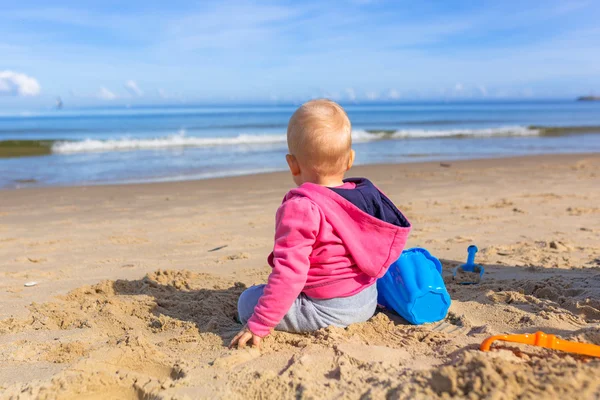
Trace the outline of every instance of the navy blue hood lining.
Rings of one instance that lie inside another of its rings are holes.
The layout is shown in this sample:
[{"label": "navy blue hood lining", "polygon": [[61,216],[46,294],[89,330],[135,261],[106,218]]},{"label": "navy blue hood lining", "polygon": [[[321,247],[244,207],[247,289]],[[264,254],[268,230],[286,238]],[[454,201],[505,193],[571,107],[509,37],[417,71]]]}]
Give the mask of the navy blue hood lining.
[{"label": "navy blue hood lining", "polygon": [[364,212],[378,219],[396,226],[406,228],[410,227],[410,223],[392,202],[382,193],[366,178],[349,178],[344,180],[344,183],[352,182],[357,186],[353,189],[349,189],[330,187],[328,188],[351,203]]}]

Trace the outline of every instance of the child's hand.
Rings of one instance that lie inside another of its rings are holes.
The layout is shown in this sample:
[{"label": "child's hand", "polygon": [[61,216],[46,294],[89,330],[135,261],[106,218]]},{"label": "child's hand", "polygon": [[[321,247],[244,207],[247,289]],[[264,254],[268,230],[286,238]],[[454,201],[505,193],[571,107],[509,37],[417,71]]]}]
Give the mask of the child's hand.
[{"label": "child's hand", "polygon": [[252,346],[256,348],[260,348],[261,337],[254,334],[245,326],[232,340],[229,347],[233,348],[236,344],[238,348],[244,348],[247,342],[251,340]]}]

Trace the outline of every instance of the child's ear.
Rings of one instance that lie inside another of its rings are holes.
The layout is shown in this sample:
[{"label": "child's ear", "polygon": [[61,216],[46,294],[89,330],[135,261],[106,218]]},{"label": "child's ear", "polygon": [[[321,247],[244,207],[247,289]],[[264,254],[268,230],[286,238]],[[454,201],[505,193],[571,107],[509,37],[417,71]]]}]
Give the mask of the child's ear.
[{"label": "child's ear", "polygon": [[355,160],[355,151],[351,149],[350,154],[348,161],[347,170],[350,170],[353,165],[353,164]]},{"label": "child's ear", "polygon": [[297,160],[294,155],[288,154],[286,156],[286,160],[288,164],[290,171],[291,172],[293,176],[297,176],[301,174],[300,166]]}]

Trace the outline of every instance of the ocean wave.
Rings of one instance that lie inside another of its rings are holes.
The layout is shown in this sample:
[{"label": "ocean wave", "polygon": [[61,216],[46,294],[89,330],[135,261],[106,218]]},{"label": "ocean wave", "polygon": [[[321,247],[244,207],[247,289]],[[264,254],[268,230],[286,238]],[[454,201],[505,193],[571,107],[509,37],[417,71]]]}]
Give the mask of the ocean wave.
[{"label": "ocean wave", "polygon": [[[280,144],[286,144],[286,134],[267,134],[263,135],[249,134],[243,134],[232,137],[205,137],[187,136],[184,131],[174,135],[164,137],[141,139],[127,138],[103,140],[89,139],[78,141],[57,141],[52,146],[52,152],[64,154],[71,153],[117,151],[195,147],[242,146],[254,146]],[[380,130],[374,129],[353,131],[352,135],[354,143],[361,143],[379,140],[386,140],[440,138],[479,137],[518,136],[534,136],[540,134],[540,130],[526,127],[516,126],[512,127],[506,127],[479,129],[459,129],[437,130],[414,129],[402,130]]]},{"label": "ocean wave", "polygon": [[370,141],[374,136],[380,139],[413,139],[436,138],[484,137],[499,137],[522,136],[535,136],[540,134],[539,129],[533,129],[529,127],[521,126],[506,126],[506,127],[471,129],[445,129],[441,130],[419,129],[394,130],[380,129],[370,129],[353,133],[353,140],[359,140],[365,138]]},{"label": "ocean wave", "polygon": [[233,137],[209,137],[207,138],[188,136],[184,134],[178,134],[165,137],[144,139],[133,139],[129,138],[105,140],[100,140],[88,139],[81,141],[62,141],[54,143],[51,150],[55,153],[72,153],[95,152],[151,149],[179,148],[188,147],[210,147],[225,146],[248,145],[257,145],[282,144],[286,143],[286,135],[254,135],[244,134]]}]

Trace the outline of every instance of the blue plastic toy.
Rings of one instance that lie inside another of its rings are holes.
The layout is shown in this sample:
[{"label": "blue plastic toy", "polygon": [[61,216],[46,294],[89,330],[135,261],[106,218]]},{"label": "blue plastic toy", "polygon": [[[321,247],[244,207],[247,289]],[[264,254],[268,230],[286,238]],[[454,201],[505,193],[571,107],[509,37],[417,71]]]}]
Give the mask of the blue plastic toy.
[{"label": "blue plastic toy", "polygon": [[401,316],[412,324],[420,324],[438,321],[445,317],[452,301],[446,289],[441,275],[442,267],[440,261],[431,255],[427,250],[420,248],[413,248],[404,251],[396,262],[391,265],[387,273],[377,281],[378,297],[378,303],[386,308],[394,310]]},{"label": "blue plastic toy", "polygon": [[459,284],[475,284],[479,283],[483,276],[485,272],[483,266],[475,264],[475,256],[478,251],[478,246],[472,245],[467,248],[468,254],[467,262],[457,267],[453,271],[453,279],[458,281]]}]

